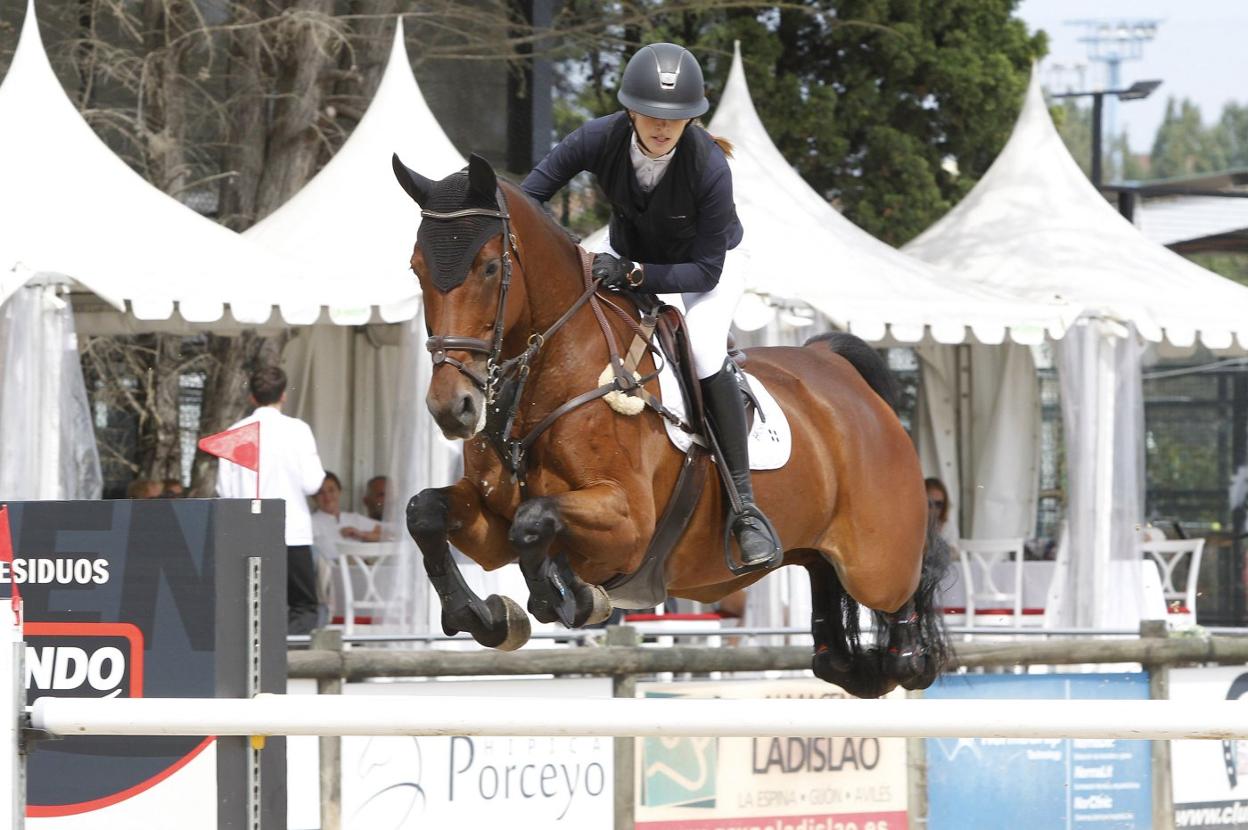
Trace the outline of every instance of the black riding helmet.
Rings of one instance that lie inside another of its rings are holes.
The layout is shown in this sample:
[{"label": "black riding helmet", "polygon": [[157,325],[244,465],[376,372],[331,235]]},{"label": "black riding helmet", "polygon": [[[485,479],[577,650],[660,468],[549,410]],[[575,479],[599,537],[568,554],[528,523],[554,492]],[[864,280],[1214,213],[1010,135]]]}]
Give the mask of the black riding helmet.
[{"label": "black riding helmet", "polygon": [[710,107],[705,94],[702,70],[696,58],[685,48],[672,43],[658,43],[644,46],[634,54],[625,67],[617,96],[620,103],[629,110],[654,118],[676,120],[695,118],[704,114]]}]

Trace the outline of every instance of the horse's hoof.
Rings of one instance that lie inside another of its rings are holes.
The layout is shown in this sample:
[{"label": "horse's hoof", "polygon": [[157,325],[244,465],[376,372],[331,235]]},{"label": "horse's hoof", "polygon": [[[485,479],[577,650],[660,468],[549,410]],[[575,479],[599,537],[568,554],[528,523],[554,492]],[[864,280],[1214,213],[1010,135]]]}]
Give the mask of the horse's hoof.
[{"label": "horse's hoof", "polygon": [[912,691],[925,689],[931,686],[941,672],[936,660],[925,654],[916,654],[906,661],[904,672],[894,675],[902,687]]},{"label": "horse's hoof", "polygon": [[592,609],[584,625],[594,625],[604,622],[609,619],[613,610],[613,606],[610,597],[601,586],[593,585],[590,589],[592,600]]},{"label": "horse's hoof", "polygon": [[897,681],[882,674],[878,661],[871,656],[869,652],[861,659],[850,662],[847,668],[840,668],[846,664],[844,657],[829,650],[813,654],[812,663],[812,671],[820,679],[837,686],[854,697],[868,699],[881,697],[896,687]]},{"label": "horse's hoof", "polygon": [[444,608],[441,613],[441,626],[444,634],[449,637],[452,637],[464,630],[452,623],[451,616]]},{"label": "horse's hoof", "polygon": [[540,623],[551,623],[559,621],[559,616],[549,598],[539,596],[542,591],[534,591],[530,595],[527,605],[528,613]]},{"label": "horse's hoof", "polygon": [[478,637],[474,631],[474,637],[481,645],[503,651],[514,651],[527,643],[531,635],[531,624],[528,616],[514,600],[506,596],[490,595],[485,601],[493,619],[494,624],[489,631]]}]

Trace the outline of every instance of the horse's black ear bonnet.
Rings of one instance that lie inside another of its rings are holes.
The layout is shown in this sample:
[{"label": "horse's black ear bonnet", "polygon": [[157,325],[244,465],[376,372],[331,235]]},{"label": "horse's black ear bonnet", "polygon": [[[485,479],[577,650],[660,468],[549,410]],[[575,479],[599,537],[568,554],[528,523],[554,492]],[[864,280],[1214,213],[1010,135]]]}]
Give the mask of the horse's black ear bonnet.
[{"label": "horse's black ear bonnet", "polygon": [[[466,216],[451,220],[426,217],[422,219],[417,236],[417,244],[421,247],[432,270],[431,278],[440,292],[447,292],[462,284],[480,248],[491,238],[500,232],[499,219],[488,216]],[[430,196],[422,206],[424,210],[436,212],[451,212],[472,208],[499,209],[495,192],[485,196],[470,185],[468,172],[464,169],[436,183]]]}]

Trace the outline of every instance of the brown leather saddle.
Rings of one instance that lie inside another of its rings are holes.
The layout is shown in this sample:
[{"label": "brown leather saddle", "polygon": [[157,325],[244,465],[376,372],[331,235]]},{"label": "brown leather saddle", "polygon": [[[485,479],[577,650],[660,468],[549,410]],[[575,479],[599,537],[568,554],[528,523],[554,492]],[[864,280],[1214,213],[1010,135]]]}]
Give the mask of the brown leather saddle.
[{"label": "brown leather saddle", "polygon": [[[615,607],[630,609],[652,608],[666,601],[666,568],[672,552],[685,532],[708,479],[707,460],[714,444],[703,437],[705,430],[709,430],[684,319],[679,310],[661,303],[655,295],[636,296],[642,315],[642,329],[652,331],[662,357],[674,368],[685,404],[685,420],[680,426],[693,435],[693,441],[683,459],[679,475],[665,509],[656,523],[655,529],[639,568],[631,574],[619,574],[602,585]],[[636,335],[625,362],[625,369],[632,373],[646,350],[644,345],[639,348],[640,335]],[[728,352],[739,368],[745,365],[746,354],[737,348],[729,335]],[[745,381],[742,388],[752,403],[754,412],[759,411],[758,401]],[[653,397],[642,388],[636,391],[645,398]],[[719,469],[727,469],[721,459]],[[655,403],[647,399],[647,404],[654,408]]]}]

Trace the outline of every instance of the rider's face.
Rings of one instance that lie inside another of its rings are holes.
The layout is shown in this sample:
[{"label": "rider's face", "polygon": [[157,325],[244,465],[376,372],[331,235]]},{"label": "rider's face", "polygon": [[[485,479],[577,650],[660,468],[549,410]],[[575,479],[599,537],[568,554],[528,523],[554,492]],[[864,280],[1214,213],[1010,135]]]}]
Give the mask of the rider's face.
[{"label": "rider's face", "polygon": [[655,118],[630,111],[631,117],[645,153],[652,158],[656,158],[669,152],[677,143],[689,123],[689,119],[672,120]]}]

